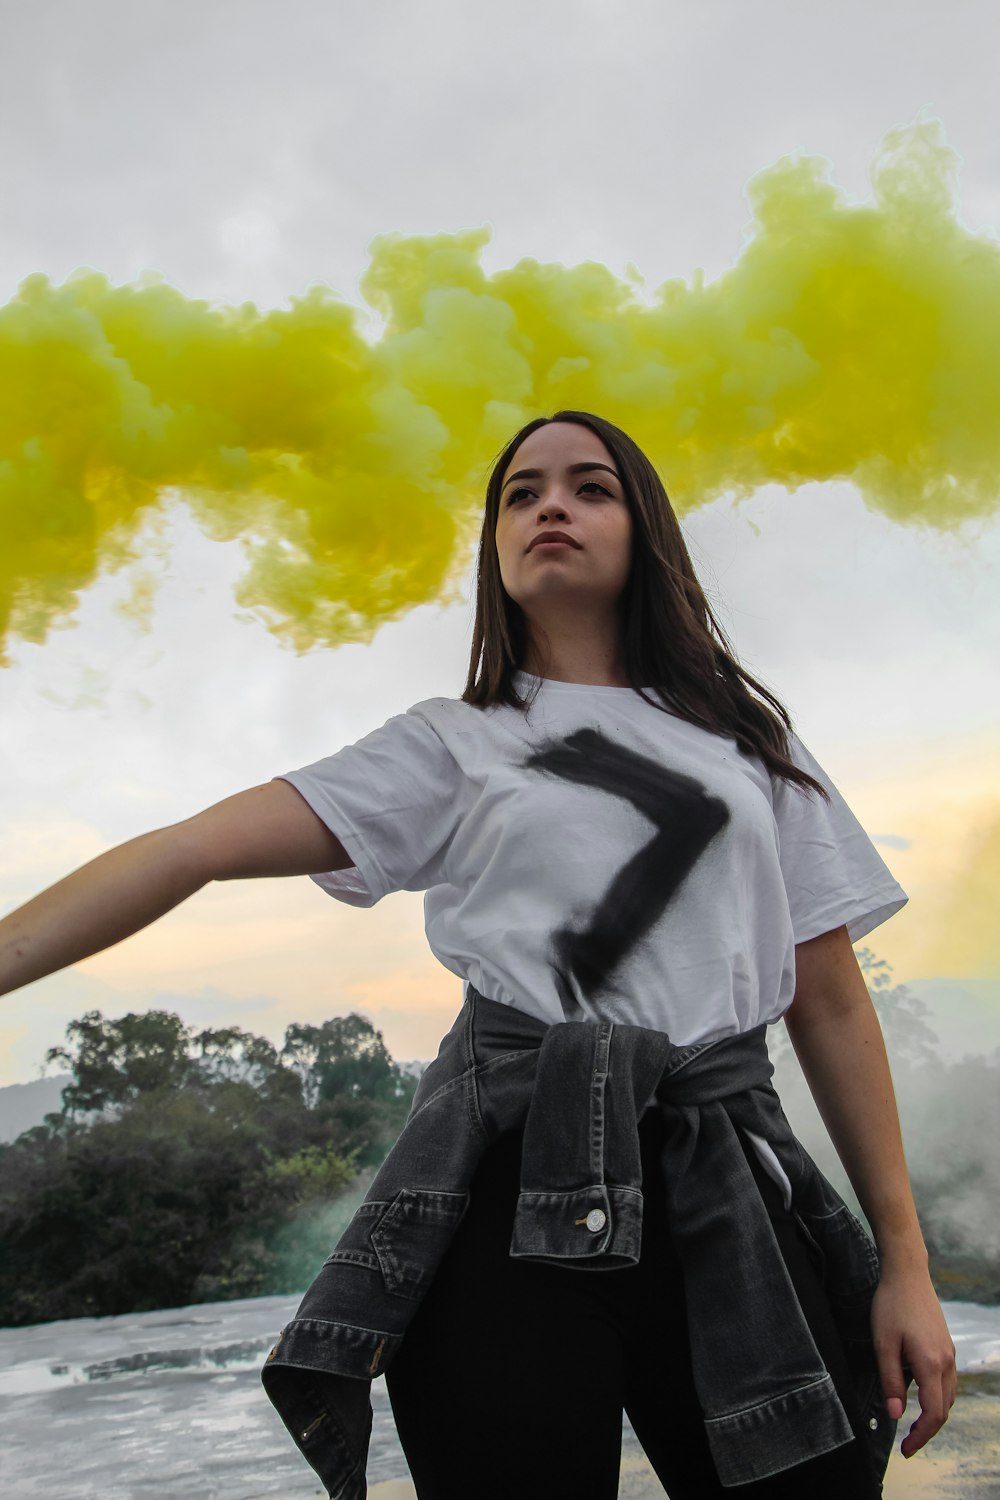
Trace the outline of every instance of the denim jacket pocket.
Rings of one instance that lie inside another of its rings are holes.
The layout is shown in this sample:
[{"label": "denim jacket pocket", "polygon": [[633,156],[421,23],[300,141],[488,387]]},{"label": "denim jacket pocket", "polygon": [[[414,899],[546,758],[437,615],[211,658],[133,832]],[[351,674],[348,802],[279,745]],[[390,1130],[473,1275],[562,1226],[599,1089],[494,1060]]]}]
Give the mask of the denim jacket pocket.
[{"label": "denim jacket pocket", "polygon": [[842,1203],[832,1211],[820,1215],[807,1210],[796,1214],[800,1226],[820,1251],[829,1291],[849,1295],[872,1295],[879,1281],[879,1257],[875,1246],[868,1232],[846,1204]]},{"label": "denim jacket pocket", "polygon": [[400,1188],[371,1231],[371,1243],[376,1255],[387,1293],[418,1300],[427,1290],[468,1206],[471,1194],[425,1189]]}]

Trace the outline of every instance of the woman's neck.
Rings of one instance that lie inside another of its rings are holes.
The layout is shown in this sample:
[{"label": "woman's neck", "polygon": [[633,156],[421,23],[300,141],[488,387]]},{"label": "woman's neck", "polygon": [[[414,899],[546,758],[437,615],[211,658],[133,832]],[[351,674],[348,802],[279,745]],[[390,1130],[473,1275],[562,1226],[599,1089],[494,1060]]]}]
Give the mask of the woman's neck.
[{"label": "woman's neck", "polygon": [[588,648],[588,644],[570,642],[559,648],[550,649],[545,659],[529,647],[520,668],[528,674],[548,680],[594,686],[625,687],[631,686],[624,670],[624,665],[619,651],[596,652]]}]

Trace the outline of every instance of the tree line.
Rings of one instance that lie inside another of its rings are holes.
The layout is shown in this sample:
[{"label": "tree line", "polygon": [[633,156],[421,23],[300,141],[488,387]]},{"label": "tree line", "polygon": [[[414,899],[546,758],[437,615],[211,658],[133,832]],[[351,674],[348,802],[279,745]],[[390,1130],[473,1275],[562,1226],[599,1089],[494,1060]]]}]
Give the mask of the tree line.
[{"label": "tree line", "polygon": [[[281,1048],[239,1027],[193,1030],[171,1012],[156,1010],[109,1020],[95,1010],[68,1024],[66,1046],[49,1049],[46,1060],[69,1069],[61,1110],[0,1149],[0,1324],[13,1326],[76,1316],[115,1314],[305,1289],[332,1249],[406,1120],[417,1081],[392,1061],[379,1031],[358,1014],[287,1028]],[[1000,1052],[945,1064],[923,1003],[902,985],[892,985],[890,966],[863,947],[857,955],[887,1042],[914,1192],[939,1295],[1000,1303],[1000,1239],[995,1210],[1000,1189]],[[782,1025],[768,1029],[776,1086],[798,1138],[855,1208],[857,1203],[814,1106]]]},{"label": "tree line", "polygon": [[236,1027],[193,1030],[167,1010],[110,1019],[93,1010],[67,1026],[67,1045],[50,1049],[45,1061],[64,1064],[70,1075],[59,1110],[0,1150],[0,1325],[13,1326],[79,1316],[98,1316],[304,1289],[322,1264],[405,1122],[417,1080],[401,1071],[370,1022],[354,1013],[315,1025],[290,1025],[279,1050],[265,1038]]}]

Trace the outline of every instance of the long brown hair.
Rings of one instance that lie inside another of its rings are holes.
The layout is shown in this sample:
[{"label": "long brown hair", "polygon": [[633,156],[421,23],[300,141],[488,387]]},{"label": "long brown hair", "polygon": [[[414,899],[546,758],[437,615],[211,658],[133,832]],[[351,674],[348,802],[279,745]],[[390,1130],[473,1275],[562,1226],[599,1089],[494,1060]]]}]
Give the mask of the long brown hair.
[{"label": "long brown hair", "polygon": [[[615,461],[634,527],[630,573],[619,602],[625,670],[630,686],[650,705],[716,733],[733,737],[744,752],[758,756],[772,776],[813,788],[829,801],[827,789],[790,759],[788,737],[794,726],[783,704],[740,665],[702,590],[672,505],[652,463],[628,435],[606,419],[580,411],[564,410],[530,421],[514,435],[494,463],[488,482],[477,564],[476,608],[469,670],[461,701],[481,708],[497,702],[524,709],[531,700],[520,696],[512,680],[528,646],[524,613],[503,587],[495,538],[503,476],[517,448],[533,431],[550,422],[573,422],[590,429],[603,442]],[[665,700],[657,704],[643,689],[651,688]]]}]

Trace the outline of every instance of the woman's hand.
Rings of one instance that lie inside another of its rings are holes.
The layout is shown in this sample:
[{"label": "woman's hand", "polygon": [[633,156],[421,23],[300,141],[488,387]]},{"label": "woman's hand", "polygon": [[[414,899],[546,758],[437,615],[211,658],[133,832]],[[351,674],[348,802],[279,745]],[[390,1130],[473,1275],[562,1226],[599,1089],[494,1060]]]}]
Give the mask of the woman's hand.
[{"label": "woman's hand", "polygon": [[871,1327],[883,1394],[890,1419],[901,1419],[905,1405],[904,1362],[913,1371],[921,1412],[902,1442],[900,1452],[909,1459],[933,1437],[945,1423],[956,1398],[957,1376],[954,1345],[927,1270],[919,1265],[896,1268],[883,1262],[882,1275],[872,1304]]}]

